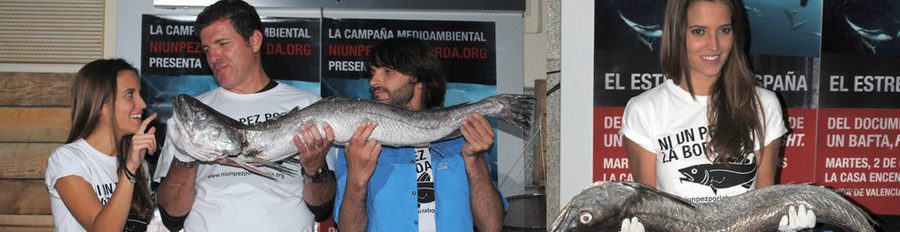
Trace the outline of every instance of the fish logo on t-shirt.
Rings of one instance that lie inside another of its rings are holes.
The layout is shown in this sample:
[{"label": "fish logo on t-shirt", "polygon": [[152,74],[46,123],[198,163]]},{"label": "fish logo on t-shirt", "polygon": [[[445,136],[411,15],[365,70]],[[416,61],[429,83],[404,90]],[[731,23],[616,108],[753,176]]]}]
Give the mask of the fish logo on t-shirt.
[{"label": "fish logo on t-shirt", "polygon": [[418,206],[421,206],[421,204],[426,204],[431,203],[435,201],[434,188],[434,181],[433,183],[429,174],[424,172],[418,179],[417,188],[417,195]]},{"label": "fish logo on t-shirt", "polygon": [[729,188],[740,185],[745,188],[749,189],[753,183],[757,168],[755,163],[745,164],[735,164],[704,164],[696,165],[680,169],[679,172],[685,177],[679,178],[682,182],[687,181],[709,186],[715,194],[719,189]]}]

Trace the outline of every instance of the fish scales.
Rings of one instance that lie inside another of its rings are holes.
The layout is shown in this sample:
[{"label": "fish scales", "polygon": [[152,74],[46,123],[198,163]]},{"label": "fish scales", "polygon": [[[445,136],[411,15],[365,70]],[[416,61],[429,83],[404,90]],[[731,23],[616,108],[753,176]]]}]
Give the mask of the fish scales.
[{"label": "fish scales", "polygon": [[636,217],[644,224],[646,231],[733,231],[737,232],[762,231],[777,231],[781,217],[787,214],[789,207],[804,205],[815,212],[818,222],[825,223],[850,231],[872,232],[874,221],[867,213],[834,191],[823,187],[803,184],[775,185],[750,191],[740,195],[706,203],[691,203],[679,197],[653,189],[637,183],[623,182],[597,182],[580,193],[564,208],[551,227],[551,231],[617,231],[622,221],[627,218]]},{"label": "fish scales", "polygon": [[737,197],[726,198],[715,202],[700,205],[703,211],[710,212],[712,207],[727,210],[723,215],[740,215],[731,217],[737,222],[728,227],[727,231],[776,231],[781,217],[787,214],[790,207],[797,205],[804,205],[815,212],[818,222],[825,223],[843,228],[848,231],[875,231],[868,222],[872,220],[867,213],[836,192],[821,186],[798,184],[789,184],[787,185],[775,185],[748,192]]},{"label": "fish scales", "polygon": [[[347,99],[329,100],[326,104],[314,104],[302,109],[284,115],[272,123],[259,125],[248,129],[248,137],[261,141],[279,141],[277,142],[253,142],[244,150],[251,151],[259,151],[264,159],[280,160],[282,155],[291,155],[291,151],[297,151],[290,138],[299,131],[301,125],[305,123],[320,125],[327,122],[334,131],[336,144],[343,145],[348,142],[356,128],[366,122],[377,122],[378,125],[370,137],[376,138],[385,146],[397,146],[407,144],[426,144],[431,141],[436,141],[453,132],[452,121],[458,121],[454,116],[441,112],[429,112],[418,114],[410,114],[408,110],[401,111],[387,105],[374,105],[370,103]],[[333,110],[335,105],[341,105],[344,110]],[[440,120],[440,118],[450,118],[450,120]]]},{"label": "fish scales", "polygon": [[[377,126],[370,136],[386,146],[423,146],[432,142],[461,136],[459,129],[467,115],[475,113],[505,121],[528,131],[531,127],[531,119],[534,108],[534,98],[526,95],[508,94],[501,94],[488,97],[476,103],[459,105],[440,109],[412,111],[401,107],[365,100],[334,97],[324,99],[303,108],[296,108],[275,119],[249,126],[239,125],[234,120],[224,116],[188,95],[179,95],[173,100],[179,132],[183,134],[182,138],[190,138],[188,142],[180,142],[179,146],[187,147],[188,154],[202,161],[214,161],[227,158],[240,164],[262,163],[268,167],[274,162],[296,155],[297,150],[292,141],[292,137],[299,133],[301,126],[305,124],[317,125],[320,133],[325,134],[321,126],[326,123],[332,127],[335,137],[335,144],[344,145],[349,141],[354,131],[361,125],[368,122],[378,122]],[[236,133],[240,136],[209,136]],[[239,166],[250,169],[246,164]]]}]

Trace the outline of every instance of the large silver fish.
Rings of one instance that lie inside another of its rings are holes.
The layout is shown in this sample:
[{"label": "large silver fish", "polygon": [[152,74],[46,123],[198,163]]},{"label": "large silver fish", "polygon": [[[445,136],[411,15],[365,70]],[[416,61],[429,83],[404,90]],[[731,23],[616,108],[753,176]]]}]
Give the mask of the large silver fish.
[{"label": "large silver fish", "polygon": [[636,217],[644,226],[646,231],[718,231],[741,232],[777,231],[781,217],[787,214],[789,207],[803,205],[815,213],[817,222],[829,224],[851,232],[871,232],[875,231],[871,223],[875,223],[867,213],[834,191],[820,186],[799,184],[775,185],[753,190],[740,195],[706,203],[691,203],[679,197],[665,193],[635,182],[595,182],[572,199],[563,209],[552,225],[550,231],[618,231],[623,220],[627,218]]},{"label": "large silver fish", "polygon": [[260,174],[268,176],[266,172],[256,169],[255,166],[267,166],[280,171],[290,171],[273,163],[296,155],[297,150],[292,141],[292,137],[299,133],[301,124],[310,123],[319,126],[320,132],[324,134],[321,125],[327,122],[333,129],[336,144],[341,145],[348,143],[355,129],[366,122],[378,122],[377,126],[370,136],[386,146],[422,146],[432,142],[461,136],[460,129],[464,118],[471,113],[476,113],[508,122],[528,131],[531,126],[531,118],[534,107],[534,98],[526,95],[506,94],[493,95],[475,103],[458,105],[441,109],[413,111],[397,106],[366,100],[335,97],[323,99],[304,108],[296,108],[276,119],[253,125],[245,125],[220,113],[192,97],[183,94],[175,97],[173,101],[176,128],[181,138],[175,145],[197,160],[209,162],[214,161],[239,166]]}]

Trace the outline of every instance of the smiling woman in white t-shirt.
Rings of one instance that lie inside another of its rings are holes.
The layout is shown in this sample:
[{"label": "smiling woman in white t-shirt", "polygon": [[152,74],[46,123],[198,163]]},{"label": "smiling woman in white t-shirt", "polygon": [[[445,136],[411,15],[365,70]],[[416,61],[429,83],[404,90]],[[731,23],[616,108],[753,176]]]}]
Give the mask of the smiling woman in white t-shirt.
[{"label": "smiling woman in white t-shirt", "polygon": [[[661,71],[668,79],[664,83],[629,100],[624,112],[621,133],[624,137],[624,145],[635,181],[684,198],[693,202],[708,202],[740,194],[758,188],[775,184],[781,138],[787,132],[778,99],[772,91],[757,87],[745,51],[748,31],[743,7],[740,0],[671,0],[667,2],[661,41],[660,58]],[[811,211],[800,210],[805,223],[788,225],[786,215],[781,231],[792,231],[813,226],[815,221]],[[798,214],[791,214],[790,218],[797,218]]]},{"label": "smiling woman in white t-shirt", "polygon": [[147,173],[141,168],[144,156],[155,152],[157,144],[154,136],[155,126],[145,132],[149,123],[156,118],[155,114],[142,120],[141,115],[147,106],[140,95],[140,83],[137,70],[122,59],[102,59],[87,63],[75,76],[72,91],[72,127],[66,144],[54,151],[49,158],[45,179],[50,195],[55,231],[143,231],[152,214],[152,204],[149,193]]}]

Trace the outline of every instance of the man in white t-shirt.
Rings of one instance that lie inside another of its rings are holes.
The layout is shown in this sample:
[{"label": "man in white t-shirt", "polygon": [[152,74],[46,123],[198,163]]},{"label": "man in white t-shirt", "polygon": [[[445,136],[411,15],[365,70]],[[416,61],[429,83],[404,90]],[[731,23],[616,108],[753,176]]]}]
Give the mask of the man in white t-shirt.
[{"label": "man in white t-shirt", "polygon": [[[161,154],[154,181],[160,181],[158,200],[163,221],[170,230],[177,230],[183,227],[187,231],[313,231],[314,219],[323,220],[331,213],[335,190],[335,180],[325,159],[334,137],[329,127],[325,129],[327,135],[321,135],[316,128],[304,128],[299,132],[304,135],[302,141],[295,137],[295,143],[300,154],[300,163],[285,162],[281,165],[303,175],[275,175],[275,179],[269,179],[239,168],[213,163],[199,163],[174,145],[179,138],[172,128],[174,119],[170,119],[166,142]],[[239,0],[223,0],[215,3],[206,8],[198,15],[196,23],[207,62],[220,87],[196,97],[202,102],[228,116],[245,124],[254,124],[273,119],[295,107],[304,107],[318,100],[317,95],[274,81],[267,75],[262,66],[260,49],[263,41],[261,21],[253,6]]]}]

